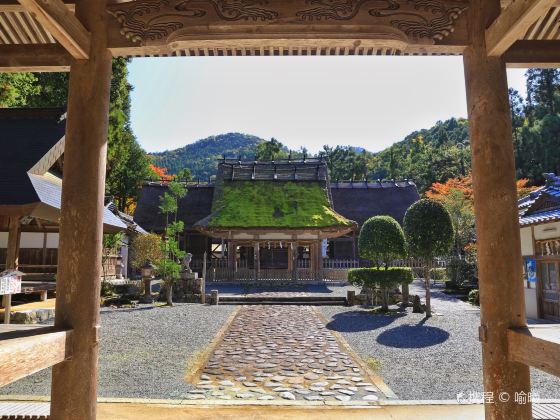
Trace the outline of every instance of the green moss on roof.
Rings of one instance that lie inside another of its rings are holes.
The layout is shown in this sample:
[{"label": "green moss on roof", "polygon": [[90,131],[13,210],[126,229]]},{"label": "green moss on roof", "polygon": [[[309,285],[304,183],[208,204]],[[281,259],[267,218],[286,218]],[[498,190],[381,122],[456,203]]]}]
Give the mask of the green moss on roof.
[{"label": "green moss on roof", "polygon": [[225,182],[220,196],[215,199],[213,206],[213,212],[208,221],[208,227],[213,228],[318,228],[341,226],[351,226],[352,222],[335,212],[331,207],[328,199],[326,190],[317,182],[284,182],[262,181],[236,181]]}]

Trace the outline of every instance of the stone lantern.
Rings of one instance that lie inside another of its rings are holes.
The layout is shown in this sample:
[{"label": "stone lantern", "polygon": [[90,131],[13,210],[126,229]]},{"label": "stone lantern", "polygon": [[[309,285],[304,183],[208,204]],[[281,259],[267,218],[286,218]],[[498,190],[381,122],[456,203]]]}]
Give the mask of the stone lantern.
[{"label": "stone lantern", "polygon": [[148,259],[145,264],[141,268],[141,276],[144,283],[144,292],[143,303],[152,303],[153,299],[151,295],[151,283],[153,276],[153,272],[155,267]]}]

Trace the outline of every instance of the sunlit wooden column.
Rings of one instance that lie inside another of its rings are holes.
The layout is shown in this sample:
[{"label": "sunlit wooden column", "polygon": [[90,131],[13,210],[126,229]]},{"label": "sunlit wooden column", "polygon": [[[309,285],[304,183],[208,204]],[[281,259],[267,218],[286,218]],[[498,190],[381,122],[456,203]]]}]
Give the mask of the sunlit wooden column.
[{"label": "sunlit wooden column", "polygon": [[[9,225],[7,249],[6,262],[6,270],[12,269],[17,271],[18,267],[18,261],[20,244],[21,232],[20,217],[14,216],[9,217]],[[7,294],[2,296],[2,305],[4,308],[4,324],[10,324],[11,300],[11,295]]]},{"label": "sunlit wooden column", "polygon": [[500,13],[500,0],[471,0],[469,11],[470,46],[465,50],[464,61],[470,127],[479,268],[481,315],[480,337],[482,342],[484,378],[484,391],[493,393],[494,401],[485,405],[486,419],[531,419],[531,404],[517,404],[515,400],[515,392],[530,392],[529,368],[521,364],[508,361],[507,328],[526,325],[517,201],[511,119],[509,106],[506,68],[502,58],[488,58],[485,42],[485,30]]},{"label": "sunlit wooden column", "polygon": [[58,270],[55,327],[62,329],[73,329],[73,355],[71,359],[54,366],[52,376],[51,403],[51,418],[57,420],[77,419],[86,420],[96,418],[101,256],[104,193],[111,72],[111,56],[107,48],[106,30],[108,15],[105,10],[105,1],[77,0],[75,14],[91,35],[90,59],[74,62],[71,67],[66,131]]}]

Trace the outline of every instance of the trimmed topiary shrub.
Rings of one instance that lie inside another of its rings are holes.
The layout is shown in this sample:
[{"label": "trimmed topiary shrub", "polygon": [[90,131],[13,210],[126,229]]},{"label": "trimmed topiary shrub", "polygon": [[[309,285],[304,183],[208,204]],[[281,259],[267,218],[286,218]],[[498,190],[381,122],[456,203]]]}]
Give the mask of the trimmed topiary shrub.
[{"label": "trimmed topiary shrub", "polygon": [[426,317],[431,317],[430,290],[430,286],[429,281],[432,262],[435,257],[447,255],[450,251],[454,242],[454,230],[451,217],[447,209],[440,203],[436,201],[427,199],[423,199],[413,204],[406,212],[404,220],[404,230],[410,255],[423,261],[425,277],[426,299]]},{"label": "trimmed topiary shrub", "polygon": [[[404,233],[398,222],[390,216],[376,216],[367,220],[363,225],[360,232],[358,243],[358,247],[359,253],[362,258],[370,260],[379,268],[382,266],[388,268],[391,261],[395,259],[402,258],[406,255],[406,243]],[[379,282],[379,286],[382,290],[382,310],[388,310],[388,292],[389,286]],[[403,301],[408,300],[408,292],[403,282]],[[407,304],[409,302],[402,302]]]},{"label": "trimmed topiary shrub", "polygon": [[[348,279],[351,284],[356,286],[370,288],[379,288],[385,291],[398,286],[399,285],[409,285],[413,280],[413,274],[411,269],[402,267],[378,268],[372,267],[374,268],[363,268],[351,269],[348,273]],[[384,292],[382,310],[388,310],[387,295]]]},{"label": "trimmed topiary shrub", "polygon": [[406,243],[404,233],[398,222],[390,216],[376,216],[367,220],[363,225],[360,232],[358,242],[358,248],[360,256],[365,259],[371,260],[378,267],[388,263],[392,260],[402,258],[406,255]]},{"label": "trimmed topiary shrub", "polygon": [[433,280],[436,281],[440,281],[442,282],[447,280],[447,272],[446,268],[432,268],[430,271],[430,275]]}]

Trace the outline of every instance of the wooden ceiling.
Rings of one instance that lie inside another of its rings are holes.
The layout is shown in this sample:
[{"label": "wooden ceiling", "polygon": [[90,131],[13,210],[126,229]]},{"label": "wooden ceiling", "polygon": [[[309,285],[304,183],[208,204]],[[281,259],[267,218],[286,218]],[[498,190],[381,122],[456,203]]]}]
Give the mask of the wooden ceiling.
[{"label": "wooden ceiling", "polygon": [[[469,0],[333,0],[327,1],[279,0],[235,2],[231,0],[136,0],[128,2],[111,1],[107,8],[109,23],[109,48],[114,56],[142,57],[147,56],[346,55],[460,55],[468,43],[467,24]],[[71,1],[51,0],[0,0],[0,71],[38,70],[66,70],[73,59],[87,58],[88,35],[75,18],[71,25],[74,6]],[[503,14],[489,30],[490,55],[504,55],[512,65],[529,66],[534,59],[540,65],[558,65],[560,52],[560,0],[502,0]]]}]

